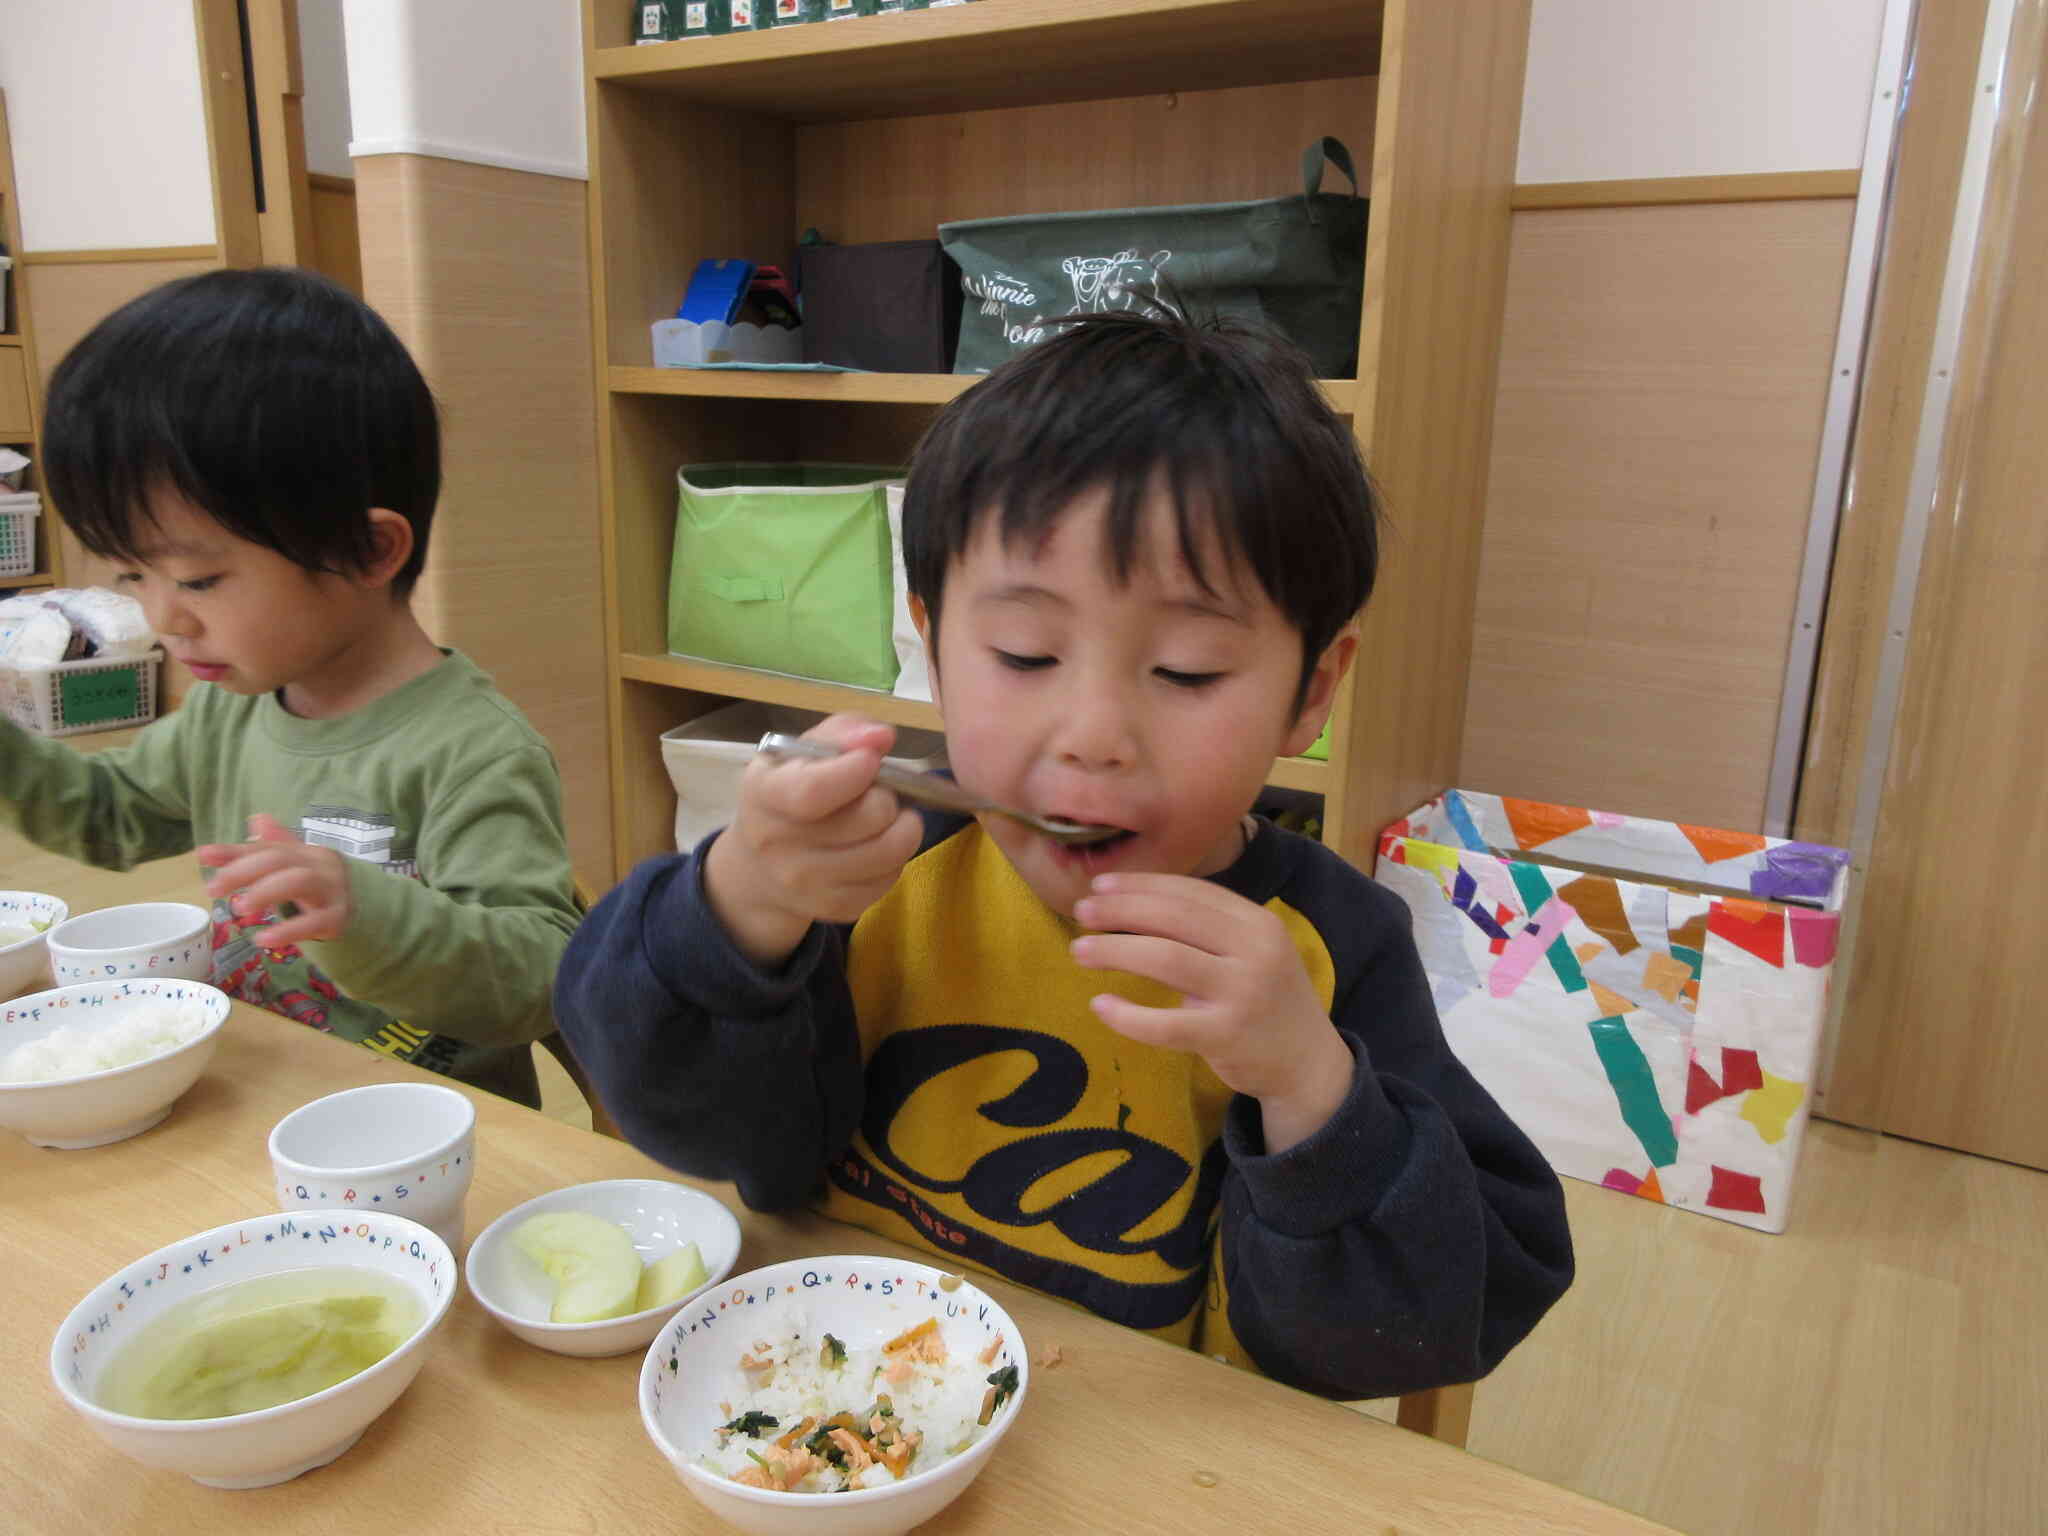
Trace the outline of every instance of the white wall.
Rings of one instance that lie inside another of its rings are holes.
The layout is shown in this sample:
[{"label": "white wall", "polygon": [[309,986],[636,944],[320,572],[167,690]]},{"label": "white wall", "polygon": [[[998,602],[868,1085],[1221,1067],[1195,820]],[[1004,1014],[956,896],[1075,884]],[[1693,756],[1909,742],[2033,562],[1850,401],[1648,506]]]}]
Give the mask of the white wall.
[{"label": "white wall", "polygon": [[[1524,183],[1858,167],[1885,0],[1534,0],[1518,174]],[[306,6],[340,3],[346,18],[354,155],[412,152],[577,177],[586,174],[578,8],[561,0],[305,0]]]},{"label": "white wall", "polygon": [[312,173],[352,179],[354,170],[348,147],[351,134],[351,109],[341,0],[297,0],[303,89],[301,108],[307,169]]},{"label": "white wall", "polygon": [[1517,179],[1524,183],[1859,168],[1885,0],[1534,0]]},{"label": "white wall", "polygon": [[343,0],[352,116],[352,155],[412,153],[581,179],[586,176],[580,9],[566,0]]},{"label": "white wall", "polygon": [[0,88],[6,92],[24,245],[29,251],[207,245],[217,241],[193,7],[184,0],[125,0],[92,6],[73,0],[0,0]]}]

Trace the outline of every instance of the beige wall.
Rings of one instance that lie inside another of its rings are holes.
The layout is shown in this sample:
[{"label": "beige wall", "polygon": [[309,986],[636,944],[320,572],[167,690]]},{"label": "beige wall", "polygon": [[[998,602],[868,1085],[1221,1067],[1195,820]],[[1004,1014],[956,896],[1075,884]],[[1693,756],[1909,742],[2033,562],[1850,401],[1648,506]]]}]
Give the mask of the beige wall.
[{"label": "beige wall", "polygon": [[552,744],[562,772],[571,846],[580,875],[602,890],[612,882],[592,372],[585,225],[586,189],[582,181],[407,154],[360,158],[356,181],[366,299],[388,319],[416,356],[444,411],[444,488],[427,569],[415,599],[423,621],[439,641],[461,649],[492,675]]}]

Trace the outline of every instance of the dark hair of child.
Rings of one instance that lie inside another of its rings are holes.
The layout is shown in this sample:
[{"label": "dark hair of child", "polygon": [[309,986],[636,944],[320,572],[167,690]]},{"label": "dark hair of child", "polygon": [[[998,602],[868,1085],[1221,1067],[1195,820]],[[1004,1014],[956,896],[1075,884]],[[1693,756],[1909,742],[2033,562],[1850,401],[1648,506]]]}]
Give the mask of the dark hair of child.
[{"label": "dark hair of child", "polygon": [[345,289],[304,269],[266,268],[210,272],[157,287],[104,318],[57,366],[48,391],[43,465],[48,491],[84,547],[104,558],[127,561],[149,542],[152,496],[175,493],[242,539],[275,551],[306,570],[342,574],[367,567],[374,553],[368,510],[380,506],[404,516],[412,525],[414,551],[392,582],[396,597],[409,594],[424,564],[440,482],[439,426],[433,398],[407,350],[379,316]]},{"label": "dark hair of child", "polygon": [[907,587],[927,608],[934,644],[947,570],[990,516],[1006,546],[1041,542],[1077,496],[1107,490],[1106,553],[1119,583],[1129,579],[1148,495],[1163,487],[1174,507],[1181,554],[1195,580],[1214,596],[1215,578],[1200,557],[1205,529],[1228,563],[1247,569],[1303,637],[1302,688],[1325,647],[1366,603],[1378,568],[1381,503],[1347,424],[1328,406],[1305,355],[1283,338],[1228,320],[1193,323],[1161,308],[1157,313],[1111,312],[1070,318],[1059,332],[998,368],[942,410],[915,450],[902,512]]}]

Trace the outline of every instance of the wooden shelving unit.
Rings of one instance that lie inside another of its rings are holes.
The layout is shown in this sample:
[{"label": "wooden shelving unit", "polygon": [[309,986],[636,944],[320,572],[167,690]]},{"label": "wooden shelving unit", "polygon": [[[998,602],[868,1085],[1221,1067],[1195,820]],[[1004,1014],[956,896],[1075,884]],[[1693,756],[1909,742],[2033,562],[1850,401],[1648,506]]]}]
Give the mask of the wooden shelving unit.
[{"label": "wooden shelving unit", "polygon": [[[40,434],[40,376],[28,310],[29,279],[23,249],[4,92],[0,92],[0,231],[13,264],[11,275],[12,293],[4,331],[0,331],[0,445],[34,449]],[[0,578],[0,589],[56,586],[61,583],[61,553],[51,510],[46,502],[37,523],[38,561],[33,574]],[[39,484],[39,470],[32,464],[28,485]]]},{"label": "wooden shelving unit", "polygon": [[1279,195],[1293,180],[1302,145],[1327,132],[1347,140],[1373,199],[1358,377],[1323,382],[1334,408],[1348,415],[1393,511],[1381,589],[1366,616],[1360,660],[1339,701],[1330,762],[1276,762],[1271,783],[1324,794],[1326,838],[1367,866],[1379,827],[1455,778],[1471,626],[1528,19],[1526,0],[1013,0],[641,47],[628,46],[626,7],[585,0],[590,199],[616,853],[620,869],[668,846],[673,803],[656,740],[662,731],[736,698],[868,714],[903,726],[936,727],[933,707],[874,693],[665,654],[665,602],[679,465],[737,458],[902,462],[934,411],[974,381],[950,375],[812,374],[654,369],[648,324],[672,311],[698,259],[719,254],[783,260],[807,226],[844,241],[929,237],[943,219]]}]

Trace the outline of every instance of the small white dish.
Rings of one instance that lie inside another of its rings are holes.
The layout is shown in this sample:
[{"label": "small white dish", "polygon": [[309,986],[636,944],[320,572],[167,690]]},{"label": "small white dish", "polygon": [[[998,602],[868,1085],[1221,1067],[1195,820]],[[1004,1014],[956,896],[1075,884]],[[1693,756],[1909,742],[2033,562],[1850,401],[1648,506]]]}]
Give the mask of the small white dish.
[{"label": "small white dish", "polygon": [[[935,1517],[975,1481],[1018,1416],[1029,1387],[1030,1366],[1022,1336],[1005,1309],[970,1279],[915,1262],[876,1256],[827,1256],[786,1261],[747,1272],[721,1284],[675,1318],[650,1345],[640,1373],[639,1401],[643,1426],[692,1494],[718,1519],[755,1536],[895,1536]],[[961,1452],[893,1483],[841,1493],[782,1492],[739,1484],[702,1465],[717,1428],[735,1415],[754,1391],[737,1362],[757,1339],[772,1339],[794,1319],[809,1339],[831,1333],[852,1353],[872,1349],[928,1318],[936,1320],[950,1361],[977,1376],[1015,1366],[1015,1393],[997,1409],[985,1431]]]},{"label": "small white dish", "polygon": [[[732,1212],[718,1200],[687,1185],[664,1180],[624,1179],[574,1185],[531,1199],[505,1213],[479,1234],[466,1257],[466,1277],[473,1297],[516,1336],[543,1349],[574,1356],[609,1356],[644,1348],[675,1312],[729,1275],[740,1251],[740,1227]],[[587,1323],[555,1323],[549,1320],[555,1288],[544,1272],[514,1246],[511,1234],[526,1220],[541,1213],[567,1210],[586,1212],[627,1228],[643,1264],[656,1262],[690,1242],[696,1243],[708,1276],[701,1286],[676,1302],[613,1319]]]},{"label": "small white dish", "polygon": [[0,1004],[0,1059],[30,1041],[45,1038],[64,1028],[90,1033],[116,1023],[139,1006],[196,1002],[208,1020],[195,1039],[141,1062],[61,1079],[0,1084],[0,1123],[37,1145],[61,1149],[91,1148],[133,1137],[161,1122],[211,1061],[231,1005],[224,993],[204,983],[171,979],[103,981],[48,990]]},{"label": "small white dish", "polygon": [[[415,1378],[458,1289],[455,1260],[445,1244],[428,1229],[399,1217],[354,1211],[293,1212],[258,1216],[201,1232],[125,1265],[87,1295],[70,1313],[51,1342],[52,1380],[68,1403],[112,1446],[146,1465],[179,1471],[209,1486],[237,1489],[271,1486],[323,1465],[343,1454]],[[173,1306],[201,1292],[248,1279],[316,1266],[338,1266],[379,1271],[400,1280],[420,1302],[422,1317],[415,1331],[391,1354],[346,1381],[288,1404],[227,1417],[187,1420],[149,1419],[116,1412],[98,1402],[102,1373],[134,1337]]]},{"label": "small white dish", "polygon": [[26,990],[46,985],[50,979],[47,945],[48,930],[64,922],[70,914],[66,902],[49,894],[24,891],[0,891],[0,931],[28,928],[35,931],[0,946],[0,998],[10,998]]},{"label": "small white dish", "polygon": [[110,979],[161,977],[205,982],[211,976],[211,916],[204,908],[184,903],[153,902],[118,905],[73,917],[53,927],[46,936],[52,976],[58,986]]},{"label": "small white dish", "polygon": [[365,1085],[312,1100],[281,1119],[269,1134],[268,1149],[281,1209],[367,1209],[401,1215],[432,1228],[453,1251],[463,1242],[465,1204],[476,1164],[475,1106],[464,1093],[452,1087],[410,1082]]}]

